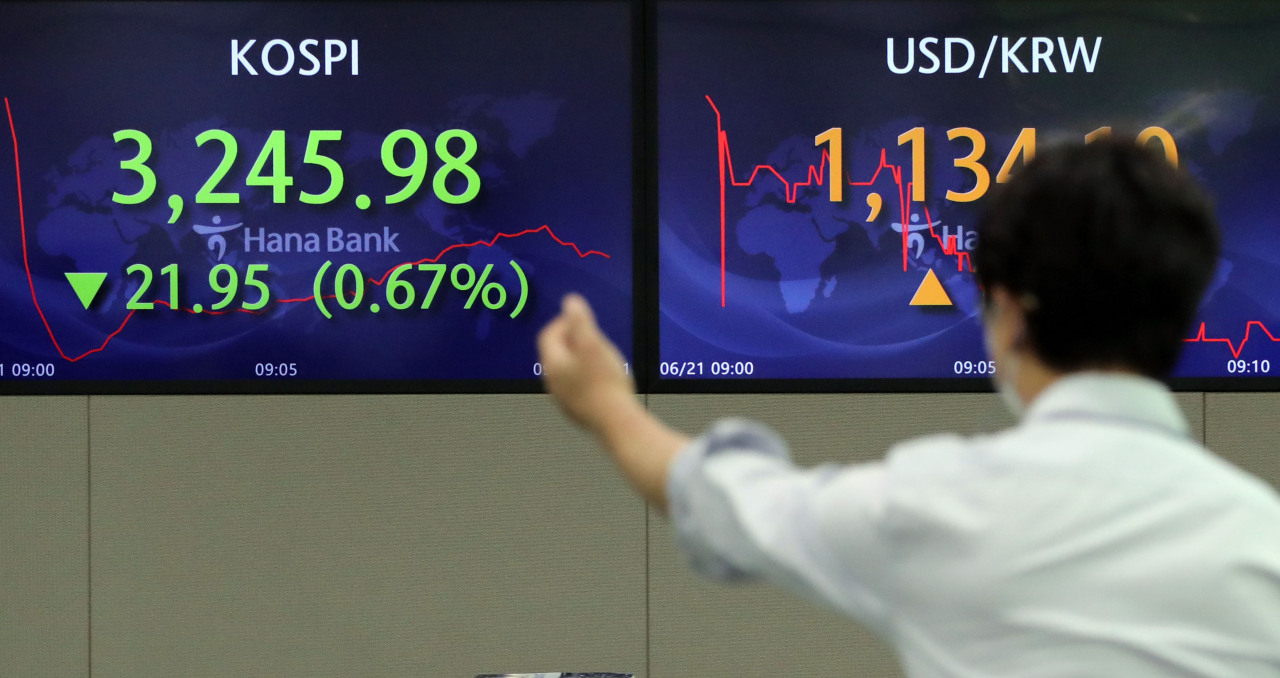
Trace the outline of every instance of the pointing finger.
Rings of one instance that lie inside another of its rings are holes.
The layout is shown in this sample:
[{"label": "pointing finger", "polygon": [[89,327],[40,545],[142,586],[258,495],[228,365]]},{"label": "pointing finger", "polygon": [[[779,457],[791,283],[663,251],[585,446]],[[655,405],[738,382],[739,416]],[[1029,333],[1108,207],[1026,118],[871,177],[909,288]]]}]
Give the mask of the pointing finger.
[{"label": "pointing finger", "polygon": [[569,294],[563,300],[561,317],[565,318],[568,328],[569,340],[576,345],[597,341],[603,337],[596,323],[594,313],[586,300],[578,294]]},{"label": "pointing finger", "polygon": [[537,339],[538,351],[545,368],[548,365],[562,364],[570,359],[570,354],[567,342],[567,320],[562,314],[554,319],[539,332]]}]

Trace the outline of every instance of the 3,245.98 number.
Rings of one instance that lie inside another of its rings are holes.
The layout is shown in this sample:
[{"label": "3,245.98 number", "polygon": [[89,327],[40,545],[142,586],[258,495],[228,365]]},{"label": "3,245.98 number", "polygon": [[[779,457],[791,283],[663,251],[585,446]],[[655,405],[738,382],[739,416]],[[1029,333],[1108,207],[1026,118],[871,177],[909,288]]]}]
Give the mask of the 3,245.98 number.
[{"label": "3,245.98 number", "polygon": [[[443,162],[432,177],[432,187],[437,199],[450,204],[462,204],[472,201],[480,191],[481,179],[477,172],[468,164],[477,152],[478,144],[473,134],[460,128],[443,131],[434,141],[435,153]],[[382,142],[380,154],[383,166],[389,174],[409,180],[402,189],[384,198],[387,205],[395,204],[413,197],[426,178],[429,159],[426,141],[414,130],[400,129],[389,133]],[[284,130],[273,130],[269,135],[244,181],[245,185],[271,187],[273,203],[286,203],[287,189],[295,183],[286,168],[286,136]],[[195,137],[196,146],[202,147],[211,142],[221,145],[223,154],[220,162],[194,197],[199,204],[239,204],[239,193],[218,190],[238,157],[239,144],[235,136],[224,130],[210,128]],[[318,193],[299,191],[296,199],[305,204],[328,204],[339,195],[344,185],[344,173],[341,165],[333,158],[320,152],[320,143],[341,142],[343,132],[339,130],[310,130],[302,163],[316,165],[328,173],[330,182],[324,190]],[[131,141],[139,145],[135,157],[120,161],[120,168],[134,173],[141,179],[141,187],[129,195],[113,191],[112,200],[119,204],[140,204],[151,198],[157,186],[157,176],[147,163],[153,151],[152,139],[139,129],[126,129],[115,132],[113,138],[116,143]],[[462,190],[457,193],[449,191],[449,177],[454,174],[462,176]],[[456,139],[462,141],[461,153],[456,155],[449,148]],[[398,152],[407,142],[410,153]]]}]

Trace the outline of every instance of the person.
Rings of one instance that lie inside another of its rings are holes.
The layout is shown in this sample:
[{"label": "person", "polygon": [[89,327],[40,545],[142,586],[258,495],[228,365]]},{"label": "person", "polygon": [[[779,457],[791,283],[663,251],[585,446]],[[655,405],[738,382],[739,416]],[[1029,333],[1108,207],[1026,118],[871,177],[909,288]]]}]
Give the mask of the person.
[{"label": "person", "polygon": [[696,571],[717,578],[761,577],[864,623],[891,643],[911,677],[1280,677],[1280,498],[1272,487],[1216,457],[1194,440],[1171,394],[1159,380],[1171,371],[1217,261],[1218,241],[1210,204],[1198,186],[1159,155],[1131,144],[1101,142],[1044,151],[991,198],[972,259],[983,296],[983,328],[999,392],[1021,416],[1011,429],[979,436],[935,435],[900,443],[880,462],[802,469],[791,464],[785,442],[765,427],[743,420],[720,421],[694,440],[669,429],[638,404],[618,351],[600,331],[585,300],[573,294],[537,338],[547,390],[570,418],[596,436],[640,494],[672,520],[682,552]]}]

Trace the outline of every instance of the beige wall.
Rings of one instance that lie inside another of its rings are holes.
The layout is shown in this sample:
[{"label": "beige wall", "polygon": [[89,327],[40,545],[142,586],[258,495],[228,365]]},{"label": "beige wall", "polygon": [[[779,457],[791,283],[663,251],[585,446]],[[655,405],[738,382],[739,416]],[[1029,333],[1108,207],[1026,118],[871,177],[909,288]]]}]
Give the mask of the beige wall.
[{"label": "beige wall", "polygon": [[[901,676],[888,649],[851,623],[761,586],[729,587],[696,580],[677,561],[666,524],[646,510],[585,438],[562,423],[545,397],[533,395],[426,396],[112,397],[0,397],[0,675],[19,677],[169,678],[175,676],[351,677],[360,676],[470,677],[482,672],[583,670],[632,672],[650,678],[735,678],[784,675]],[[994,395],[651,395],[648,407],[688,432],[726,414],[752,415],[787,435],[802,462],[872,459],[902,437],[943,430],[986,431],[1009,423]],[[1280,486],[1278,394],[1181,394],[1179,398],[1198,436],[1234,462]]]}]

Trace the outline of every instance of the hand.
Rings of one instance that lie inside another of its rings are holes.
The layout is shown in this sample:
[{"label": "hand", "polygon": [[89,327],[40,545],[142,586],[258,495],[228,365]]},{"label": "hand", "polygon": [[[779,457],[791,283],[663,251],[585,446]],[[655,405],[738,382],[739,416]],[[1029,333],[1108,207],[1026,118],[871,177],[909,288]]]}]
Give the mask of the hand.
[{"label": "hand", "polygon": [[671,463],[689,440],[667,427],[647,412],[636,399],[634,382],[625,370],[623,356],[601,331],[587,302],[580,295],[570,294],[563,299],[561,313],[538,334],[538,347],[546,388],[566,415],[591,432],[611,455],[627,479],[644,499],[665,515],[667,509],[666,484]]},{"label": "hand", "polygon": [[604,436],[604,429],[610,420],[627,413],[636,407],[634,382],[624,368],[624,358],[613,343],[602,333],[587,302],[578,294],[570,294],[563,299],[561,313],[538,334],[538,348],[546,390],[569,417],[598,436]]}]

